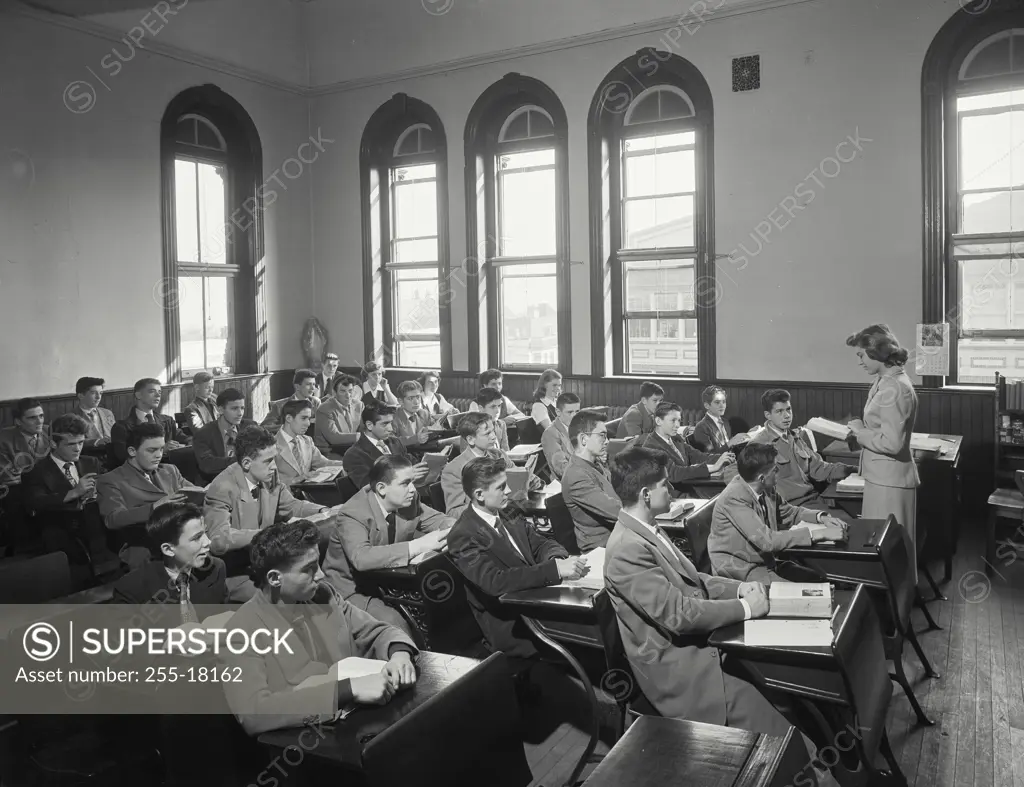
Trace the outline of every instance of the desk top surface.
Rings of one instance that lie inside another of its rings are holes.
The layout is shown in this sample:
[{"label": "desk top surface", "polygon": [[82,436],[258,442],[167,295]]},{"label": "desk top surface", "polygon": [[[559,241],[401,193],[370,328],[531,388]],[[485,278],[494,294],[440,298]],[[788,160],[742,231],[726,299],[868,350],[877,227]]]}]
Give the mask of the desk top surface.
[{"label": "desk top surface", "polygon": [[[929,438],[937,439],[946,443],[946,452],[939,454],[928,454],[923,457],[924,461],[934,461],[947,462],[953,464],[957,461],[962,444],[963,436],[957,435],[927,434]],[[828,460],[854,459],[859,458],[860,451],[851,451],[845,440],[833,440],[821,450],[821,455]],[[917,461],[922,461],[918,456]]]},{"label": "desk top surface", "polygon": [[779,556],[794,557],[808,556],[817,558],[831,556],[847,559],[852,558],[878,561],[877,544],[887,520],[855,519],[848,523],[848,541],[834,544],[815,544],[807,546],[794,546],[783,551]]},{"label": "desk top surface", "polygon": [[593,588],[553,586],[530,589],[503,594],[499,600],[504,604],[517,607],[522,614],[534,617],[543,617],[545,610],[552,611],[591,613],[593,609],[593,598],[601,591]]}]

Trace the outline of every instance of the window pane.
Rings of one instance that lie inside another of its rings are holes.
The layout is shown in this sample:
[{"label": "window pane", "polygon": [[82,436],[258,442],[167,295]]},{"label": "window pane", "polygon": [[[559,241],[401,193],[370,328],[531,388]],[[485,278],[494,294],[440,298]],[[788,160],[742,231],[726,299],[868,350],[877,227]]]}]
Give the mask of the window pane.
[{"label": "window pane", "polygon": [[960,262],[960,301],[958,308],[960,329],[964,331],[1024,329],[1024,271],[1018,260],[1007,259],[1003,260],[981,260]]},{"label": "window pane", "polygon": [[[697,376],[698,371],[697,320],[629,320],[626,344],[626,373]],[[658,330],[652,334],[649,330],[637,330],[633,324],[658,322]]]},{"label": "window pane", "polygon": [[204,368],[223,367],[234,367],[233,348],[230,331],[231,321],[231,305],[229,299],[233,281],[226,277],[206,277],[204,281],[205,305],[205,332],[206,364]]},{"label": "window pane", "polygon": [[407,182],[396,181],[394,188],[393,234],[395,238],[403,238],[433,236],[437,235],[437,189],[435,180]]},{"label": "window pane", "polygon": [[663,198],[654,197],[628,201],[625,206],[624,229],[623,236],[624,248],[649,248],[690,247],[694,246],[694,229],[693,224],[694,200],[692,196]]},{"label": "window pane", "polygon": [[[499,256],[511,257],[553,255],[556,250],[556,181],[554,165],[554,149],[500,156],[498,179],[499,199],[498,207]],[[544,168],[527,171],[515,171],[522,168],[539,166]]]},{"label": "window pane", "polygon": [[[201,262],[212,264],[222,264],[226,262],[225,247],[225,226],[226,222],[225,201],[225,167],[200,162],[197,166],[199,187]],[[249,223],[247,217],[243,223]]]},{"label": "window pane", "polygon": [[962,217],[961,232],[970,234],[1016,232],[1024,231],[1024,191],[1002,191],[993,193],[965,195],[962,199]]},{"label": "window pane", "polygon": [[420,269],[409,271],[394,271],[394,296],[393,307],[394,333],[403,334],[439,334],[439,310],[438,305],[439,287],[437,269]]},{"label": "window pane", "polygon": [[1007,111],[996,115],[967,116],[962,119],[961,158],[961,188],[968,189],[1008,188],[1024,185],[1024,111]]},{"label": "window pane", "polygon": [[438,369],[441,365],[440,342],[436,341],[425,342],[413,341],[401,341],[396,343],[396,364],[403,367]]},{"label": "window pane", "polygon": [[197,217],[196,162],[178,159],[175,163],[175,211],[177,259],[183,262],[199,262],[199,255]]},{"label": "window pane", "polygon": [[182,370],[189,371],[207,368],[205,362],[203,296],[202,278],[182,276],[178,278],[178,289],[177,296],[179,312],[180,334],[180,358]]},{"label": "window pane", "polygon": [[554,264],[533,264],[518,266],[508,266],[499,269],[499,324],[501,331],[501,355],[503,364],[532,365],[554,365],[558,363],[557,290]]},{"label": "window pane", "polygon": [[982,338],[961,338],[958,342],[958,382],[990,385],[994,384],[994,376],[997,371],[1007,377],[1015,379],[1024,379],[1024,340],[1008,338]]},{"label": "window pane", "polygon": [[695,191],[695,155],[693,150],[688,151],[658,152],[652,154],[632,155],[626,158],[625,188],[624,193],[626,197],[633,197]]},{"label": "window pane", "polygon": [[694,145],[696,141],[696,133],[692,131],[648,136],[627,139],[624,144],[625,150],[627,152],[661,149],[668,147],[687,145]]},{"label": "window pane", "polygon": [[624,267],[624,296],[629,311],[692,311],[694,307],[694,286],[695,272],[693,260],[655,261],[629,262]]},{"label": "window pane", "polygon": [[436,238],[423,240],[395,241],[393,248],[393,262],[436,262],[438,258],[438,248]]}]

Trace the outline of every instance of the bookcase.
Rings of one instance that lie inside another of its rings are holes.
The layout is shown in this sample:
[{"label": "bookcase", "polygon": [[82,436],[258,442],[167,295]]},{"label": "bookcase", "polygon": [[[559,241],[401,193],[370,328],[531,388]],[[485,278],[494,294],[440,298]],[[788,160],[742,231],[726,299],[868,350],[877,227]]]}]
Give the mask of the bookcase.
[{"label": "bookcase", "polygon": [[1014,470],[1024,469],[1024,380],[1011,381],[997,372],[995,387],[995,436],[995,488],[1015,488]]}]

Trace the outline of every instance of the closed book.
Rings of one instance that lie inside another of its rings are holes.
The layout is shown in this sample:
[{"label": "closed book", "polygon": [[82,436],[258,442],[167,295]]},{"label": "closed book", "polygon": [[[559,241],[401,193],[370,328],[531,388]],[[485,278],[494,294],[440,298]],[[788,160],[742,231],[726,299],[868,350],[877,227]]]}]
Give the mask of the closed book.
[{"label": "closed book", "polygon": [[438,481],[443,470],[449,460],[448,452],[428,453],[423,454],[423,461],[425,461],[428,467],[428,472],[426,478],[419,484],[423,487]]},{"label": "closed book", "polygon": [[831,620],[827,619],[768,619],[748,620],[744,621],[744,641],[747,646],[774,647],[830,647],[833,640]]},{"label": "closed book", "polygon": [[797,583],[778,581],[771,583],[769,593],[769,618],[830,618],[832,614],[832,592],[830,583]]},{"label": "closed book", "polygon": [[506,471],[507,483],[509,488],[512,493],[522,492],[528,490],[529,472],[526,468],[508,468]]},{"label": "closed book", "polygon": [[847,477],[838,481],[836,486],[838,492],[859,493],[864,493],[866,480],[861,475],[854,473]]}]

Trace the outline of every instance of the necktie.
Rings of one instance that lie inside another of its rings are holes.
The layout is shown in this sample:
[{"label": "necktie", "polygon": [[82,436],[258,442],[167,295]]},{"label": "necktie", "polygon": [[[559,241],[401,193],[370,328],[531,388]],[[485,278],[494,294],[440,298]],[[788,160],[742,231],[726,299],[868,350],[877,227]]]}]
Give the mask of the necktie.
[{"label": "necktie", "polygon": [[515,553],[515,554],[519,556],[528,564],[531,562],[526,558],[525,554],[521,552],[511,537],[500,515],[499,515],[495,523],[495,528],[499,535],[505,540]]},{"label": "necktie", "polygon": [[762,518],[766,526],[770,526],[769,511],[765,493],[762,492],[759,496],[758,499]]},{"label": "necktie", "polygon": [[32,454],[37,454],[38,439],[39,435],[32,435],[27,441],[29,447]]},{"label": "necktie", "polygon": [[193,623],[198,622],[196,612],[191,602],[190,596],[189,573],[184,571],[178,574],[176,582],[179,594],[179,602],[182,619],[182,623]]},{"label": "necktie", "polygon": [[146,473],[146,475],[150,481],[154,486],[158,486],[155,471],[151,471]]},{"label": "necktie", "polygon": [[156,423],[156,419],[154,414],[150,412],[147,416],[147,421],[150,423]]},{"label": "necktie", "polygon": [[395,544],[397,521],[395,512],[391,512],[386,516],[388,540],[388,544]]},{"label": "necktie", "polygon": [[235,437],[236,437],[234,428],[232,431],[228,432],[225,439],[225,456],[230,457],[234,456]]},{"label": "necktie", "polygon": [[251,495],[253,500],[259,500],[260,496],[260,486],[258,485],[251,490]]},{"label": "necktie", "polygon": [[293,438],[291,442],[291,449],[297,465],[301,470],[302,464],[302,459],[300,447],[297,438]]},{"label": "necktie", "polygon": [[69,462],[64,464],[63,468],[65,476],[69,483],[73,487],[77,484],[72,474],[71,469],[73,466],[73,464]]},{"label": "necktie", "polygon": [[391,453],[385,441],[381,441],[378,446],[382,454],[388,455]]}]

